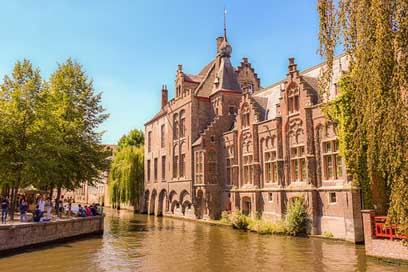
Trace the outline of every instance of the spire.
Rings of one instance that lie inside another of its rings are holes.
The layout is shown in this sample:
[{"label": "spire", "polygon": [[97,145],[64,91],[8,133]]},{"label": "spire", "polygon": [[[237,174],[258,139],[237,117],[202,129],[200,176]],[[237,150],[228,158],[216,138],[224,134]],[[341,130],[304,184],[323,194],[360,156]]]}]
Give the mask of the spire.
[{"label": "spire", "polygon": [[227,11],[225,7],[224,8],[224,40],[227,41],[227,34],[226,21]]}]

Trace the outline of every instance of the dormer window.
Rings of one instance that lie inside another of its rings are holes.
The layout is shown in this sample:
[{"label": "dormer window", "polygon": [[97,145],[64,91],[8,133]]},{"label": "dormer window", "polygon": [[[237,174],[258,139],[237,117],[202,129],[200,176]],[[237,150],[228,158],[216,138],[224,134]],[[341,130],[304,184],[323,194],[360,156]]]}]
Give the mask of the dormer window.
[{"label": "dormer window", "polygon": [[248,89],[249,93],[253,93],[253,84],[251,83],[248,84]]},{"label": "dormer window", "polygon": [[288,95],[288,109],[289,113],[299,112],[299,92],[298,88],[294,88],[294,89],[289,90]]}]

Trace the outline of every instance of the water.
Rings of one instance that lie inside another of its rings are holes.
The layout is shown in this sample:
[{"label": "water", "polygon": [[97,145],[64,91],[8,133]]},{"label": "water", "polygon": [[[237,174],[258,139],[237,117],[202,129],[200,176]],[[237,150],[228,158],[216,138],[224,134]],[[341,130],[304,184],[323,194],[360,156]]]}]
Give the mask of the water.
[{"label": "water", "polygon": [[102,239],[96,237],[73,242],[43,247],[41,249],[12,256],[0,258],[0,272],[73,271],[87,272],[102,271],[197,271],[316,271],[408,271],[408,267],[386,264],[365,256],[363,247],[344,242],[312,238],[300,238],[269,236],[263,236],[252,233],[237,231],[226,227],[216,226],[175,219],[150,217],[125,211],[108,211],[105,222],[105,233]]}]

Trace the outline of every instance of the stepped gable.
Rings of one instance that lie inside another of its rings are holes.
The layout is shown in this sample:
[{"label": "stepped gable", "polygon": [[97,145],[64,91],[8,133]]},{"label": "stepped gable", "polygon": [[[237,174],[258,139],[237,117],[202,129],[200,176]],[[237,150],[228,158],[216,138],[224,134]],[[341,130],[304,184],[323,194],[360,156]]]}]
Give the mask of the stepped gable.
[{"label": "stepped gable", "polygon": [[241,88],[243,88],[242,86],[248,87],[248,83],[254,83],[252,87],[253,87],[253,92],[258,92],[261,88],[261,82],[257,74],[246,56],[241,61],[239,66],[237,67],[235,71],[238,77],[238,80],[240,84]]}]

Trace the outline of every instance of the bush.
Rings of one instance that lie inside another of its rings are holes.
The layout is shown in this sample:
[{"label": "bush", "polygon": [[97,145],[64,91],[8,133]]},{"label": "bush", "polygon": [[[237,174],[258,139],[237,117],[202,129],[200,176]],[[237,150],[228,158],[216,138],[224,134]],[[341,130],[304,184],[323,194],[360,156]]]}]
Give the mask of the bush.
[{"label": "bush", "polygon": [[275,224],[274,223],[266,222],[262,220],[251,220],[248,226],[248,229],[252,231],[256,232],[259,234],[285,234],[286,230],[285,226],[283,222],[279,222]]},{"label": "bush", "polygon": [[248,226],[251,220],[250,219],[250,218],[244,215],[239,211],[235,211],[232,216],[231,221],[233,227],[239,229],[244,229],[244,230],[248,229]]},{"label": "bush", "polygon": [[225,211],[223,211],[221,215],[221,219],[220,222],[224,224],[231,224],[231,218],[230,218],[231,216],[229,212]]},{"label": "bush", "polygon": [[333,238],[334,237],[333,233],[329,231],[325,231],[323,234],[324,237],[329,238]]},{"label": "bush", "polygon": [[304,200],[301,198],[297,198],[289,205],[287,213],[285,217],[285,221],[287,233],[291,235],[296,235],[300,234],[308,232],[307,231],[308,221],[309,223],[308,215],[306,209],[304,205]]}]

